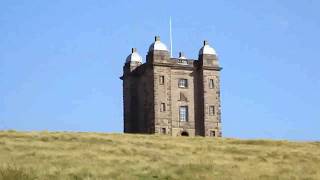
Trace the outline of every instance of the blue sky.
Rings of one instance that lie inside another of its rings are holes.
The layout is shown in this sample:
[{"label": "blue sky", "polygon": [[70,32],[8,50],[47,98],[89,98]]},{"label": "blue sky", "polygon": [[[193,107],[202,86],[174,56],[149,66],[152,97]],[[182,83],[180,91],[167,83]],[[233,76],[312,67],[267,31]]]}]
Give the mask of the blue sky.
[{"label": "blue sky", "polygon": [[67,131],[122,132],[123,123],[122,110],[122,83],[120,79],[123,64],[132,47],[136,47],[144,58],[148,48],[153,41],[155,35],[160,35],[163,42],[169,45],[169,35],[168,20],[172,17],[174,57],[182,50],[189,58],[197,58],[198,52],[204,39],[208,40],[218,53],[223,70],[221,74],[223,135],[227,137],[248,138],[264,138],[298,140],[320,140],[320,73],[319,68],[320,16],[318,9],[320,2],[315,0],[296,1],[282,0],[271,0],[253,1],[245,0],[225,1],[221,0],[209,1],[144,1],[60,0],[53,1],[33,0],[0,0],[0,129]]}]

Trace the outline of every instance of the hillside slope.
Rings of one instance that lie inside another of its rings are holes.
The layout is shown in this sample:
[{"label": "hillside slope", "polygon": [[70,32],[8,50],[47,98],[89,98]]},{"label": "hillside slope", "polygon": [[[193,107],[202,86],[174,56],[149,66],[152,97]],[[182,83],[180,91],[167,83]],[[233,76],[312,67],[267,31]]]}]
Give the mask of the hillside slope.
[{"label": "hillside slope", "polygon": [[187,137],[174,137],[146,135],[135,135],[87,133],[43,132],[28,132],[0,131],[0,179],[102,179],[209,179],[320,179],[320,142],[295,142],[260,140],[217,139],[197,137],[193,138]]}]

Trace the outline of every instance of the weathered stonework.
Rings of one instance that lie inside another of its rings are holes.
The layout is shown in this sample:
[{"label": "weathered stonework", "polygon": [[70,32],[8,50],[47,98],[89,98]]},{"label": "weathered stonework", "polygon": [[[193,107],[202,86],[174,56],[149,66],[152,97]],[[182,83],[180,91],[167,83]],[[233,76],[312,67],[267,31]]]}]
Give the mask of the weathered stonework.
[{"label": "weathered stonework", "polygon": [[[121,78],[123,82],[124,125],[124,133],[131,133],[164,134],[175,136],[185,135],[192,136],[210,136],[221,137],[221,121],[220,98],[220,70],[222,69],[218,64],[218,60],[216,55],[208,54],[200,54],[198,60],[188,59],[183,60],[176,58],[170,58],[168,51],[158,50],[148,51],[146,58],[146,63],[126,62],[123,68],[123,75]],[[187,107],[187,121],[181,121],[179,111],[182,105]],[[183,88],[178,86],[179,79],[187,79],[187,87]]]}]

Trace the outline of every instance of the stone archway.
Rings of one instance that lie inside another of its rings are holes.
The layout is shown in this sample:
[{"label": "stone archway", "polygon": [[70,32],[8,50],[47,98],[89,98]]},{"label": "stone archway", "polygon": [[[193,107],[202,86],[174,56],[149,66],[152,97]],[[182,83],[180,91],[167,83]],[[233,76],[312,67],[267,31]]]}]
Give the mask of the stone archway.
[{"label": "stone archway", "polygon": [[181,136],[189,136],[189,133],[187,131],[183,131],[182,133],[181,131]]}]

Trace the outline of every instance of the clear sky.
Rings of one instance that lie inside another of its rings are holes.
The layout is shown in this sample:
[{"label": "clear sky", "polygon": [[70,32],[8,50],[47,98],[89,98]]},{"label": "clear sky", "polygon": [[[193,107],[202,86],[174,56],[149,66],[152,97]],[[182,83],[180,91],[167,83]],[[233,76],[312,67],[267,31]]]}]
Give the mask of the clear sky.
[{"label": "clear sky", "polygon": [[0,0],[0,129],[66,131],[123,132],[122,85],[120,78],[123,64],[132,47],[136,47],[144,59],[149,46],[153,41],[155,35],[160,35],[163,42],[169,46],[169,17],[172,17],[174,57],[182,50],[188,58],[197,58],[198,52],[204,39],[208,40],[218,53],[222,67],[221,80],[223,135],[227,137],[248,138],[264,138],[298,140],[320,140],[320,50],[319,46],[320,38],[320,1],[314,0],[295,1],[287,0],[264,0],[260,1],[244,0],[226,1],[222,0],[192,1],[149,1],[57,0],[53,1],[33,0]]}]

